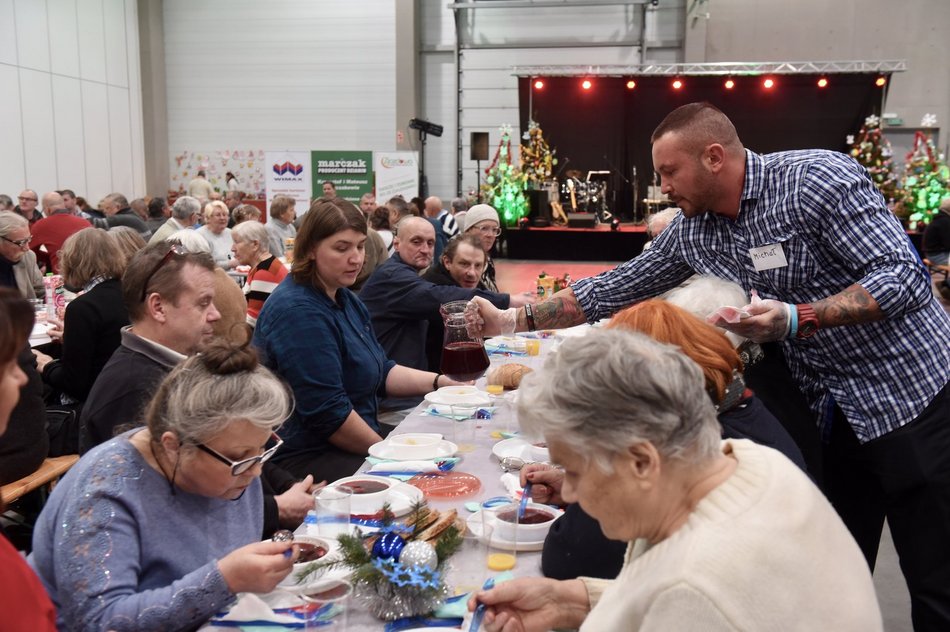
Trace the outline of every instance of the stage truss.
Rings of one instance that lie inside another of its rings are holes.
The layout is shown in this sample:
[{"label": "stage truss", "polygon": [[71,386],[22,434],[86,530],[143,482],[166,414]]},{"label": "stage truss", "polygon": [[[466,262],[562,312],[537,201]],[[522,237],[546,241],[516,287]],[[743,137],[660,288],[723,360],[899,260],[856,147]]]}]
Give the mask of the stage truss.
[{"label": "stage truss", "polygon": [[852,73],[887,74],[906,71],[906,60],[887,60],[883,61],[859,60],[858,61],[760,62],[667,63],[654,63],[638,65],[562,65],[540,66],[514,66],[511,75],[519,77],[583,77],[587,76],[610,77],[641,76],[748,76],[767,74],[819,74]]}]

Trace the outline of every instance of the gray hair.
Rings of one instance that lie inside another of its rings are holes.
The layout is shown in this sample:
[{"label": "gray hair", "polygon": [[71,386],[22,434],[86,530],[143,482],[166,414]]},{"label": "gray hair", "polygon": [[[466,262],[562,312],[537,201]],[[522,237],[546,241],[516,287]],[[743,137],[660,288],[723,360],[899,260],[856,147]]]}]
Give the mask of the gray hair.
[{"label": "gray hair", "polygon": [[244,419],[260,429],[276,429],[290,416],[293,406],[292,396],[289,390],[270,370],[259,364],[254,349],[246,345],[240,347],[218,339],[200,353],[185,360],[164,379],[146,410],[146,421],[153,438],[157,440],[163,432],[172,431],[182,443],[193,445],[206,442],[227,429],[232,422]]},{"label": "gray hair", "polygon": [[451,206],[453,213],[463,212],[468,210],[468,203],[464,198],[458,197],[452,200]]},{"label": "gray hair", "polygon": [[189,253],[206,253],[210,254],[212,250],[207,240],[193,229],[183,229],[173,233],[167,237],[165,241],[179,244],[185,248]]},{"label": "gray hair", "polygon": [[7,210],[13,210],[15,206],[12,199],[9,195],[4,194],[0,194],[0,211]]},{"label": "gray hair", "polygon": [[[686,310],[699,318],[704,319],[722,306],[742,307],[749,303],[749,299],[744,289],[736,283],[713,276],[694,276],[683,284],[657,297]],[[743,343],[746,339],[728,331],[723,331],[735,347]]]},{"label": "gray hair", "polygon": [[193,215],[199,213],[201,207],[199,202],[196,198],[189,196],[182,196],[177,199],[172,207],[172,216],[177,220],[187,220]]},{"label": "gray hair", "polygon": [[518,414],[523,430],[529,435],[540,435],[570,444],[572,450],[588,461],[592,459],[609,474],[611,457],[638,443],[650,442],[665,459],[689,460],[697,465],[715,457],[720,446],[720,427],[713,404],[705,389],[705,381],[701,369],[676,346],[660,343],[643,334],[622,330],[596,330],[581,338],[569,338],[562,343],[557,352],[547,356],[543,369],[526,376],[519,389]]},{"label": "gray hair", "polygon": [[647,219],[647,232],[652,238],[656,238],[672,221],[676,216],[680,213],[681,209],[677,207],[670,207],[649,215]]},{"label": "gray hair", "polygon": [[21,214],[11,211],[0,211],[0,236],[6,237],[9,233],[18,228],[29,228],[29,223]]},{"label": "gray hair", "polygon": [[252,221],[248,221],[237,225],[231,230],[232,239],[236,239],[242,241],[257,241],[262,252],[269,251],[269,237],[265,226],[259,222]]}]

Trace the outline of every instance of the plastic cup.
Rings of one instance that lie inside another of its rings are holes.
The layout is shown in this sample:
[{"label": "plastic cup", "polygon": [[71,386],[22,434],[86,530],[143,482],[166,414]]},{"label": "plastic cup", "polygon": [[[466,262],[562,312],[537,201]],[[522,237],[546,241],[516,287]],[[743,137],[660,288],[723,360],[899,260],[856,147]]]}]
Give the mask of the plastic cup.
[{"label": "plastic cup", "polygon": [[525,347],[526,351],[529,356],[538,356],[540,353],[541,341],[537,339],[526,339],[525,342]]},{"label": "plastic cup", "polygon": [[491,395],[498,396],[502,395],[504,391],[504,387],[499,384],[488,384],[486,387],[486,391]]},{"label": "plastic cup", "polygon": [[475,418],[477,408],[470,405],[463,405],[459,406],[451,406],[452,440],[458,447],[458,451],[462,453],[470,452],[475,449],[476,417]]},{"label": "plastic cup", "polygon": [[456,594],[471,592],[480,589],[485,580],[490,538],[492,533],[492,524],[479,524],[477,534],[468,529],[462,536],[462,544],[458,552],[452,557],[452,579]]},{"label": "plastic cup", "polygon": [[327,486],[314,493],[315,510],[318,535],[325,538],[335,539],[342,534],[349,534],[351,530],[350,523],[352,491],[344,486]]},{"label": "plastic cup", "polygon": [[300,595],[306,603],[304,630],[348,630],[349,617],[352,601],[352,585],[347,582],[342,582],[328,589],[323,589],[316,594]]}]

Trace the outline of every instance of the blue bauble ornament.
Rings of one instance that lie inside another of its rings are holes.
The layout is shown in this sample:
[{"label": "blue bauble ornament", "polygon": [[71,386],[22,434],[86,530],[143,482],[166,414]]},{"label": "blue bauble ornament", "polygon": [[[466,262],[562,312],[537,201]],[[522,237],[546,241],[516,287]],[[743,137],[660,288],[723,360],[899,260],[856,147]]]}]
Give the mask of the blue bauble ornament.
[{"label": "blue bauble ornament", "polygon": [[399,556],[406,544],[405,539],[396,533],[389,532],[380,536],[374,544],[372,550],[372,557],[376,558],[398,560]]}]

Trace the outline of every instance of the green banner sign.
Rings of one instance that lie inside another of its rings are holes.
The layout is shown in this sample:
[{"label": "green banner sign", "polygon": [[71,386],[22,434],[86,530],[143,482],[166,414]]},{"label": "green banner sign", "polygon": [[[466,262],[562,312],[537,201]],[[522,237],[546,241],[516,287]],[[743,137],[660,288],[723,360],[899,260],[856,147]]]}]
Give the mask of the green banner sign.
[{"label": "green banner sign", "polygon": [[315,198],[323,195],[323,183],[330,180],[334,185],[338,196],[357,204],[364,193],[372,192],[374,185],[373,162],[373,155],[371,151],[311,151],[313,194]]}]

